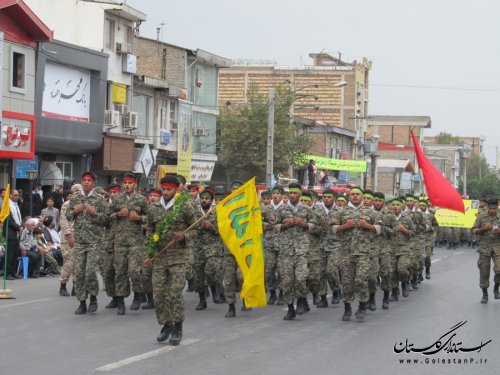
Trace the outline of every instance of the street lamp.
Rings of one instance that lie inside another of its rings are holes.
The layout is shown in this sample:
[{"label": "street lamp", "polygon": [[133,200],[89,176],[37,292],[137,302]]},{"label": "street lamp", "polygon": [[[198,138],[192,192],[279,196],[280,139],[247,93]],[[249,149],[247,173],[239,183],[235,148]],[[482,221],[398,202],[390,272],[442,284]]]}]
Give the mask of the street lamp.
[{"label": "street lamp", "polygon": [[32,169],[30,169],[26,171],[26,174],[27,178],[30,182],[30,217],[34,216],[33,215],[33,184],[34,180],[36,180],[38,176],[38,170]]}]

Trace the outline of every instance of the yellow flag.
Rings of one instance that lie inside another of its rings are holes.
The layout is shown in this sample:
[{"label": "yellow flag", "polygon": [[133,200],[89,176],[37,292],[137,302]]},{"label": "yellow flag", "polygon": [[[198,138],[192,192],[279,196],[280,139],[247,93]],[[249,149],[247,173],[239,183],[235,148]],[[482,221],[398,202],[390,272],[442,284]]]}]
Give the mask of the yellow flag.
[{"label": "yellow flag", "polygon": [[10,184],[8,184],[5,193],[0,213],[0,221],[3,223],[9,215],[10,213],[10,208],[9,204],[10,198]]},{"label": "yellow flag", "polygon": [[264,273],[263,230],[261,212],[254,177],[220,202],[216,208],[219,233],[229,251],[233,254],[244,278],[240,297],[245,300],[246,307],[258,307],[267,305],[266,301]]}]

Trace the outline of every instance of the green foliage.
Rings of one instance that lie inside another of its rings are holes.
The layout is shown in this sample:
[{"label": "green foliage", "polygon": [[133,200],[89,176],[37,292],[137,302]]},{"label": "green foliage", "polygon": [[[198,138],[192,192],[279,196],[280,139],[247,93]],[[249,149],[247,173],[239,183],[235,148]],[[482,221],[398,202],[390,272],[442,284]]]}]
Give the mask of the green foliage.
[{"label": "green foliage", "polygon": [[436,137],[436,143],[439,144],[459,144],[459,138],[458,136],[454,136],[450,133],[444,132],[440,132]]},{"label": "green foliage", "polygon": [[164,216],[163,220],[158,227],[156,232],[152,233],[146,245],[146,251],[149,258],[153,258],[160,252],[159,245],[162,241],[165,234],[170,230],[176,222],[183,205],[190,199],[190,195],[186,192],[182,192],[174,197],[175,201],[172,210],[167,211]]},{"label": "green foliage", "polygon": [[476,178],[467,179],[467,193],[469,196],[473,196],[477,198],[490,197],[500,197],[500,181],[495,174],[488,174],[480,180]]},{"label": "green foliage", "polygon": [[[256,85],[252,85],[247,93],[248,103],[243,105],[239,105],[235,108],[224,108],[220,110],[218,124],[221,136],[221,148],[219,159],[231,179],[239,179],[246,180],[256,175],[258,181],[264,181],[266,173],[267,136],[269,104],[267,95],[257,93]],[[293,164],[297,155],[308,153],[312,143],[308,134],[291,121],[290,110],[293,100],[293,96],[288,86],[283,85],[276,87],[274,133],[274,141],[273,145],[274,153],[273,161],[275,174],[279,171],[284,171]]]},{"label": "green foliage", "polygon": [[467,167],[467,179],[480,179],[488,175],[489,173],[488,163],[486,159],[483,155],[473,154],[470,160],[467,160],[466,169]]}]

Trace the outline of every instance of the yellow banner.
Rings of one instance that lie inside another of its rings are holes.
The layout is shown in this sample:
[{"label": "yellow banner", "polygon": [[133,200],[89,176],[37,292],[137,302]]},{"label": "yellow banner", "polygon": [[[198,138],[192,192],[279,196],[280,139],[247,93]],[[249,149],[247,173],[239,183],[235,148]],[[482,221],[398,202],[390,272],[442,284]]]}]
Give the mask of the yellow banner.
[{"label": "yellow banner", "polygon": [[120,104],[126,104],[127,102],[127,85],[114,82],[112,84],[112,99],[113,103]]},{"label": "yellow banner", "polygon": [[311,155],[301,155],[300,164],[304,165],[311,160],[314,160],[316,164],[316,168],[319,170],[322,169],[343,171],[354,172],[358,172],[363,173],[367,171],[367,162],[358,160],[350,160],[336,159],[317,156]]},{"label": "yellow banner", "polygon": [[192,159],[191,161],[192,151],[192,104],[181,100],[179,100],[178,136],[178,144],[177,142],[178,151],[177,174],[185,177],[187,183],[190,183],[191,169]]},{"label": "yellow banner", "polygon": [[219,233],[229,251],[233,254],[242,273],[244,280],[240,296],[244,300],[247,307],[258,307],[267,305],[266,301],[264,273],[263,228],[260,207],[254,177],[220,202],[216,208]]},{"label": "yellow banner", "polygon": [[463,200],[465,209],[465,214],[453,210],[443,209],[437,209],[435,216],[439,226],[445,227],[468,228],[472,228],[475,222],[478,211],[479,201],[475,200]]},{"label": "yellow banner", "polygon": [[6,188],[4,197],[0,213],[0,222],[4,222],[9,215],[10,213],[10,208],[9,204],[10,198],[10,184],[8,184]]}]

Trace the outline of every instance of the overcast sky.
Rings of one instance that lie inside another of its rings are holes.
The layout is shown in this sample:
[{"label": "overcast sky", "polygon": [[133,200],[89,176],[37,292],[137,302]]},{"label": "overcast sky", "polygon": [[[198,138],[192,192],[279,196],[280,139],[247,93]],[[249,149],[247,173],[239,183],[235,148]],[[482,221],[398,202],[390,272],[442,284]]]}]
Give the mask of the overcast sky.
[{"label": "overcast sky", "polygon": [[490,164],[495,164],[495,147],[500,145],[500,0],[422,0],[418,1],[400,0],[301,0],[126,0],[128,5],[147,14],[147,22],[140,26],[142,36],[156,38],[156,28],[161,27],[163,41],[191,49],[199,48],[227,58],[264,59],[274,60],[280,65],[299,66],[301,60],[310,65],[309,53],[324,51],[337,56],[339,51],[344,61],[361,60],[364,56],[373,62],[370,80],[369,115],[429,115],[432,120],[432,129],[426,130],[425,135],[435,135],[442,131],[462,136],[486,136],[485,154]]}]

